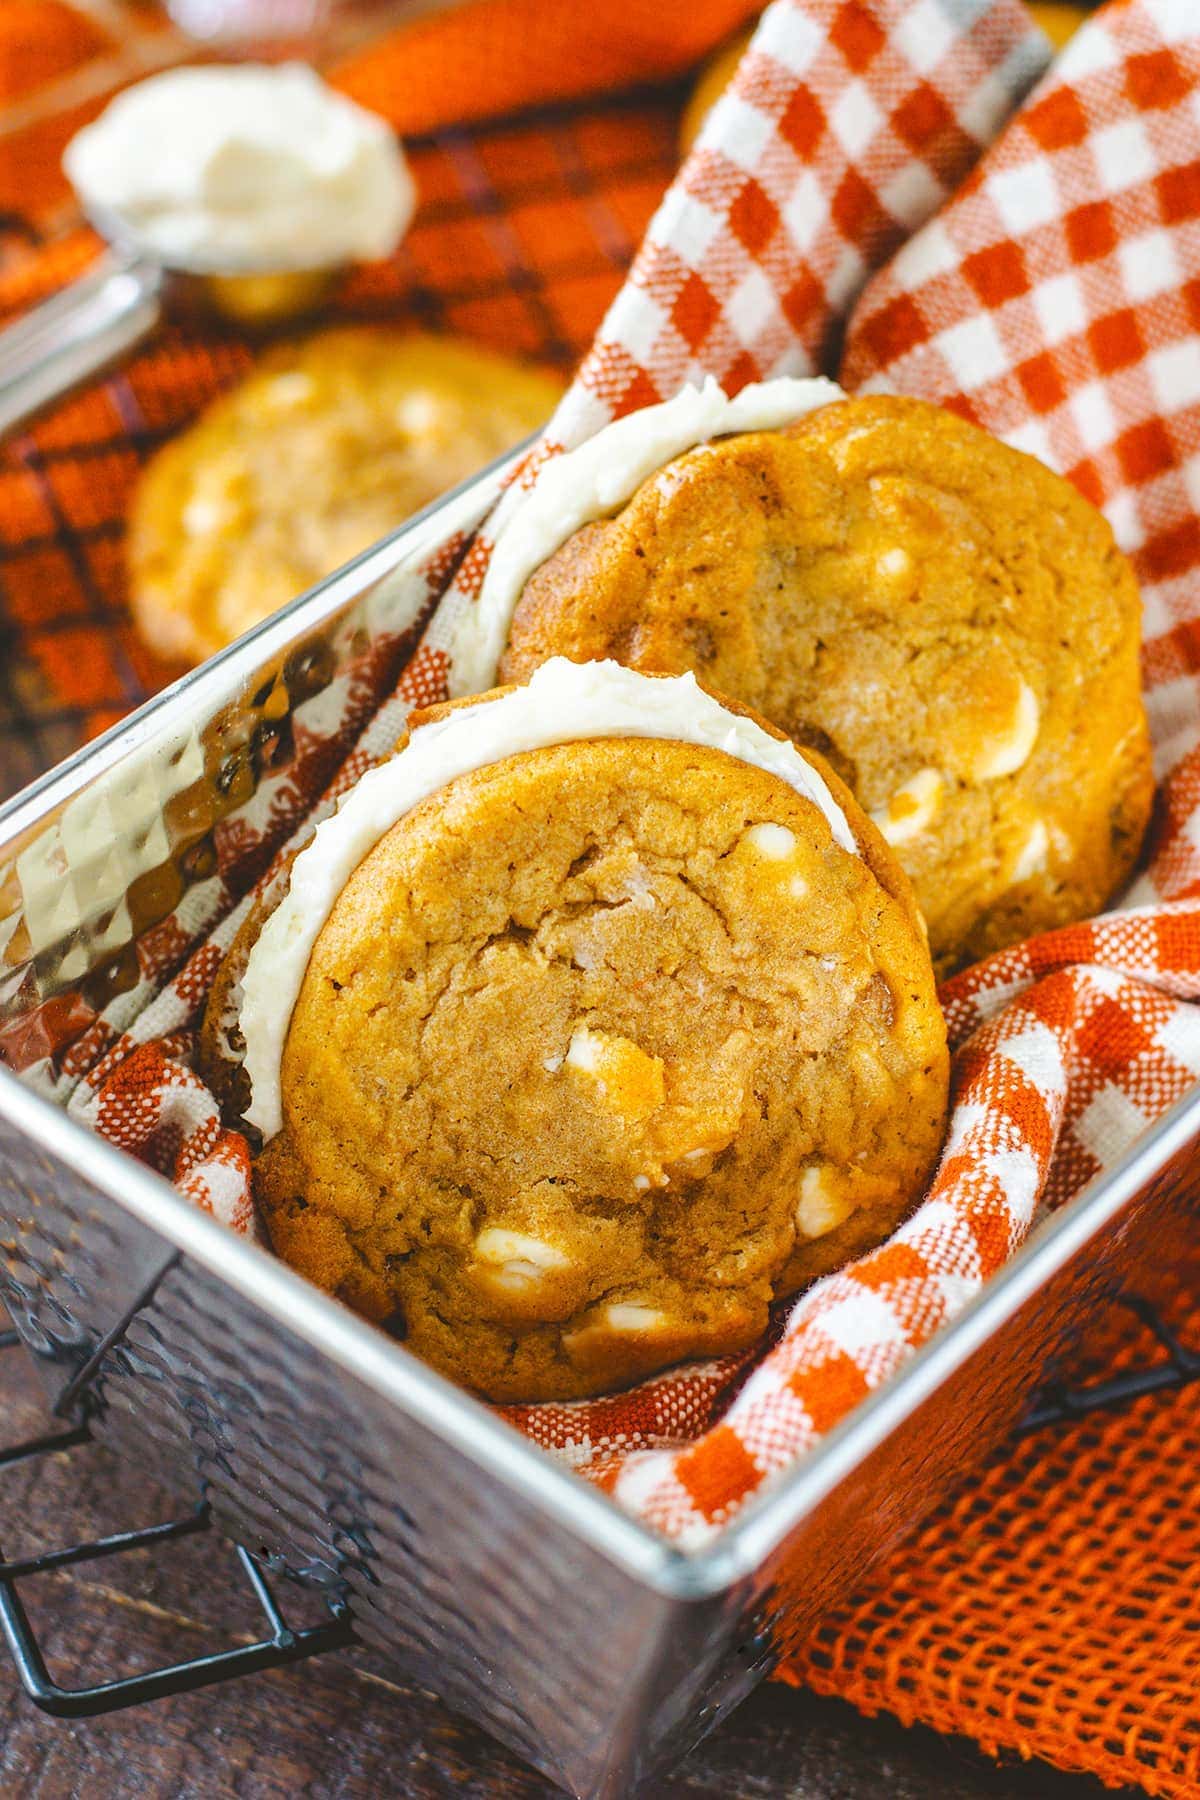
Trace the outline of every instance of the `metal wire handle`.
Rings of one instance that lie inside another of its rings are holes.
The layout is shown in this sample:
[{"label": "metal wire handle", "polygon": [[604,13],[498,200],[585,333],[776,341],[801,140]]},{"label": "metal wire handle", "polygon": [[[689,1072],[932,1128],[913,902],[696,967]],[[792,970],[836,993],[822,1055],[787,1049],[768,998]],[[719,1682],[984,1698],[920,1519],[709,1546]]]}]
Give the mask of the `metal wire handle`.
[{"label": "metal wire handle", "polygon": [[[42,1710],[57,1718],[74,1719],[98,1716],[291,1663],[347,1646],[353,1637],[348,1611],[339,1594],[327,1595],[328,1620],[299,1630],[289,1625],[261,1568],[244,1546],[231,1546],[270,1629],[268,1635],[254,1642],[127,1677],[73,1689],[60,1686],[50,1674],[16,1585],[19,1580],[55,1569],[166,1544],[211,1529],[209,1505],[202,1500],[187,1513],[166,1522],[60,1548],[23,1559],[0,1562],[0,1628],[26,1694]],[[0,1451],[0,1468],[89,1443],[87,1422]],[[0,1332],[0,1352],[21,1343],[17,1331]]]}]

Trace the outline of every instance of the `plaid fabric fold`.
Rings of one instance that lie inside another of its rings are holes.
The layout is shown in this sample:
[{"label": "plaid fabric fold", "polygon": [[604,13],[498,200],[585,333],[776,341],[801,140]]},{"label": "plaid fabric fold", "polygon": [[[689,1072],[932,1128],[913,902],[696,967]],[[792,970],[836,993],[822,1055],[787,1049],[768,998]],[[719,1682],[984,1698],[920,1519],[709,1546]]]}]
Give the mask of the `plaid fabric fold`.
[{"label": "plaid fabric fold", "polygon": [[[1017,0],[871,0],[810,0],[768,7],[734,78],[649,227],[629,275],[522,480],[531,481],[544,457],[575,445],[615,417],[668,396],[688,381],[713,374],[729,392],[770,375],[828,369],[852,302],[868,276],[950,194],[1043,67],[1047,48]],[[415,700],[445,681],[455,622],[477,594],[486,570],[491,538],[509,516],[504,500],[476,539],[428,634],[408,679]]]},{"label": "plaid fabric fold", "polygon": [[[1200,27],[1188,0],[1123,0],[1095,19],[990,150],[985,146],[1039,75],[1046,48],[1014,0],[780,0],[767,11],[735,81],[652,223],[641,252],[539,454],[552,455],[613,417],[710,371],[731,388],[768,373],[832,365],[844,340],[841,374],[850,387],[897,387],[954,405],[1061,468],[1105,505],[1145,584],[1148,628],[1146,671],[1164,791],[1150,862],[1128,909],[1008,951],[958,978],[944,992],[955,1051],[954,1108],[946,1150],[928,1198],[888,1244],[814,1287],[788,1310],[769,1348],[757,1356],[669,1372],[626,1395],[575,1405],[507,1409],[520,1428],[679,1542],[700,1544],[956,1312],[1023,1239],[1043,1208],[1062,1204],[1200,1073],[1200,763],[1195,653],[1200,615],[1190,576],[1200,552],[1200,472],[1195,457],[1200,381],[1190,308],[1200,275],[1200,167],[1190,154],[1200,98]],[[229,827],[228,859],[201,915],[180,923],[180,941],[221,920],[173,981],[148,963],[145,988],[97,1024],[69,1070],[32,1069],[114,1140],[155,1161],[199,1202],[237,1226],[250,1218],[244,1151],[187,1065],[188,1036],[205,986],[242,913],[228,904],[308,811],[315,791],[293,781]],[[406,705],[444,692],[452,621],[477,591],[496,521],[488,520],[383,709],[379,668],[358,683],[328,741],[341,754],[366,714],[373,713],[333,791],[385,750]]]}]

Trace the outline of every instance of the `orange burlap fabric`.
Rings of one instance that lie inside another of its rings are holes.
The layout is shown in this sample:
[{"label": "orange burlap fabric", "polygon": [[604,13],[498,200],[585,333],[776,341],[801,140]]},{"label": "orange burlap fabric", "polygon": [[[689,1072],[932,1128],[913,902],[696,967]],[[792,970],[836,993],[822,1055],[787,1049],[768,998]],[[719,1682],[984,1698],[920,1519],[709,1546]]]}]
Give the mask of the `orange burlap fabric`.
[{"label": "orange burlap fabric", "polygon": [[[1200,1711],[1194,1682],[1200,1621],[1200,1387],[1180,1397],[1029,1437],[998,1458],[818,1631],[789,1676],[902,1718],[1163,1794],[1200,1795]],[[341,73],[347,87],[411,132],[423,203],[416,227],[395,261],[360,272],[340,303],[348,315],[404,319],[466,333],[568,368],[588,344],[672,169],[680,88],[642,95],[606,92],[673,77],[750,11],[736,0],[637,0],[579,8],[570,0],[478,0],[355,55]],[[124,609],[120,531],[131,483],[147,453],[248,365],[249,349],[235,334],[171,328],[113,377],[76,397],[0,452],[0,767],[12,787],[124,712],[167,677],[131,636]],[[176,51],[150,9],[105,7],[86,17],[58,0],[3,0],[0,16],[0,313],[14,314],[84,265],[95,245],[74,219],[56,162],[63,142],[99,105],[107,82],[128,80]],[[1081,1352],[1081,1369],[1149,1354],[1141,1328],[1121,1313],[1097,1322],[1096,1348]],[[1199,1254],[1179,1271],[1165,1302],[1185,1338],[1200,1342]]]},{"label": "orange burlap fabric", "polygon": [[[1135,1785],[1157,1796],[1200,1795],[1200,1691],[1196,1645],[1200,1634],[1200,1382],[1169,1398],[1150,1396],[1117,1413],[1097,1412],[1071,1426],[1048,1427],[1007,1447],[822,1624],[784,1673],[785,1679],[946,1733],[968,1735],[990,1753],[1044,1758],[1065,1769],[1090,1772],[1112,1787]],[[1149,1331],[1116,1306],[1097,1325],[1068,1375],[1079,1381],[1158,1360]],[[1200,1248],[1169,1247],[1164,1260],[1174,1264],[1154,1291],[1184,1343],[1200,1345]],[[1030,1770],[1028,1794],[1041,1791]]]}]

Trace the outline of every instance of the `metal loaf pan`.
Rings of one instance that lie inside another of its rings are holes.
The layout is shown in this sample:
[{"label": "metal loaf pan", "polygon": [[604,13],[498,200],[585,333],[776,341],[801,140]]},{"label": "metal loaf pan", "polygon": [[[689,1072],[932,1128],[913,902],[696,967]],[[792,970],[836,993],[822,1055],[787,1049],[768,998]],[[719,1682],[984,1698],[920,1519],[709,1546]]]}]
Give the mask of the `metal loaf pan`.
[{"label": "metal loaf pan", "polygon": [[1050,1356],[1078,1330],[1133,1256],[1169,1239],[1168,1210],[1187,1205],[1185,1173],[1200,1131],[1200,1089],[1148,1130],[1122,1163],[1048,1222],[954,1323],[703,1550],[689,1553],[654,1535],[382,1334],[180,1197],[165,1180],[91,1133],[63,1109],[55,1059],[95,1005],[136,995],[131,943],[179,904],[202,906],[216,820],[264,805],[268,781],[285,781],[290,751],[337,702],[349,666],[383,636],[398,637],[410,609],[415,569],[452,531],[469,528],[496,490],[493,470],[396,533],[0,810],[0,1050],[24,1075],[0,1069],[0,1291],[61,1412],[87,1407],[94,1431],[190,1497],[203,1487],[224,1530],[294,1577],[343,1589],[359,1636],[580,1797],[625,1795],[682,1756],[1009,1430]]}]

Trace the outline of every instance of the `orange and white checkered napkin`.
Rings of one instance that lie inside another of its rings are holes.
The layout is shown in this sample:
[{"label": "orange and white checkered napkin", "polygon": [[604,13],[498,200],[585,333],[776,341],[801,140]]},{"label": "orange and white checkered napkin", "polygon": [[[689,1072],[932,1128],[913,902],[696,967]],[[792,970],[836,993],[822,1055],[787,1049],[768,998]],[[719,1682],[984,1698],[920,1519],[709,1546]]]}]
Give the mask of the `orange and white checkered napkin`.
[{"label": "orange and white checkered napkin", "polygon": [[[523,1430],[680,1542],[699,1544],[952,1316],[1024,1238],[1040,1209],[1063,1204],[1200,1074],[1200,895],[1200,125],[1200,21],[1193,0],[1117,0],[1084,28],[1046,81],[981,156],[1042,69],[1046,48],[1014,0],[778,0],[652,225],[633,270],[552,427],[545,455],[706,371],[733,389],[758,376],[823,367],[854,389],[896,389],[940,400],[1047,459],[1105,508],[1137,566],[1146,600],[1146,678],[1163,790],[1150,863],[1124,911],[1032,941],[969,970],[943,990],[956,1057],[950,1138],[929,1196],[890,1242],[791,1303],[766,1348],[744,1358],[671,1372],[611,1400],[507,1409]],[[363,731],[333,786],[338,792],[392,742],[404,707],[444,692],[450,622],[477,592],[494,520],[469,548],[448,595],[388,700],[381,652],[345,681],[342,706],[296,722],[303,756],[218,833],[219,875],[139,947],[144,981],[74,1046],[57,1078],[75,1108],[236,1227],[251,1223],[248,1152],[185,1062],[195,1010],[245,907],[227,908],[311,807],[316,781]],[[216,918],[214,931],[167,986],[159,971]]]}]

